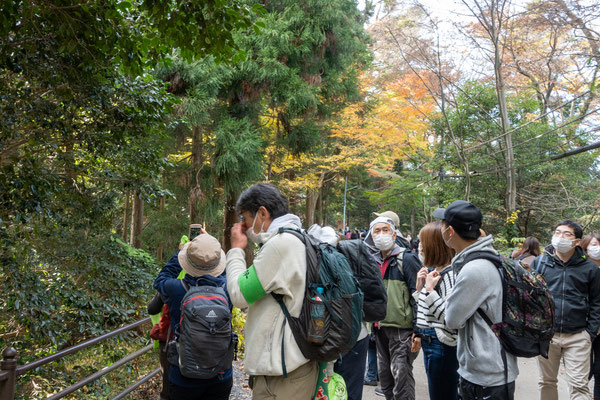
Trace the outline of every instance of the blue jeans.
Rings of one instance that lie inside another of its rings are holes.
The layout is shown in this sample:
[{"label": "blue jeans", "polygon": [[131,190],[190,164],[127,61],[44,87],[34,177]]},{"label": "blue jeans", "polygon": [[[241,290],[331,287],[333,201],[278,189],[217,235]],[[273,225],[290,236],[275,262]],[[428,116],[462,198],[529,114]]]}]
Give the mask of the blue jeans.
[{"label": "blue jeans", "polygon": [[434,329],[424,329],[421,341],[424,357],[425,368],[428,380],[429,396],[431,400],[456,400],[458,397],[458,386],[459,382],[457,353],[456,348],[442,343],[438,340]]},{"label": "blue jeans", "polygon": [[379,380],[378,376],[377,359],[377,352],[376,343],[374,337],[374,333],[371,333],[368,337],[369,341],[368,345],[367,360],[367,372],[365,378],[366,381],[373,381],[375,382]]}]

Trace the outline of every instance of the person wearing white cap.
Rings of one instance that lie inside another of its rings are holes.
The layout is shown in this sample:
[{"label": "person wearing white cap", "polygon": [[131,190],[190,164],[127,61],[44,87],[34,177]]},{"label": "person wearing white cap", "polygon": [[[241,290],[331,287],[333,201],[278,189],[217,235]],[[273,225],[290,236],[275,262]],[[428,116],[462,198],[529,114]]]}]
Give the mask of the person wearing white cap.
[{"label": "person wearing white cap", "polygon": [[[153,285],[169,307],[170,313],[171,332],[175,332],[179,325],[181,317],[181,303],[187,292],[185,285],[189,287],[206,285],[223,287],[227,294],[226,279],[223,274],[227,260],[218,240],[202,229],[202,234],[185,244],[180,251],[176,252],[161,270]],[[220,372],[217,377],[210,379],[194,379],[183,376],[178,366],[171,364],[169,370],[169,399],[224,400],[229,398],[233,382],[232,367]],[[183,269],[186,273],[184,279],[177,279]]]},{"label": "person wearing white cap", "polygon": [[394,212],[389,210],[380,213],[374,212],[372,213],[378,217],[382,217],[391,219],[393,221],[396,228],[396,236],[395,243],[401,247],[409,249],[411,248],[411,243],[409,239],[403,236],[400,230],[399,231],[400,223],[399,216]]},{"label": "person wearing white cap", "polygon": [[365,243],[371,249],[372,254],[378,265],[387,290],[387,306],[385,319],[379,322],[376,331],[376,341],[378,361],[378,369],[381,391],[387,400],[415,400],[415,383],[412,369],[412,365],[420,349],[420,338],[414,333],[416,318],[416,305],[411,295],[416,289],[416,277],[420,267],[417,256],[396,244],[397,230],[393,219],[386,216],[380,216],[371,222]]}]

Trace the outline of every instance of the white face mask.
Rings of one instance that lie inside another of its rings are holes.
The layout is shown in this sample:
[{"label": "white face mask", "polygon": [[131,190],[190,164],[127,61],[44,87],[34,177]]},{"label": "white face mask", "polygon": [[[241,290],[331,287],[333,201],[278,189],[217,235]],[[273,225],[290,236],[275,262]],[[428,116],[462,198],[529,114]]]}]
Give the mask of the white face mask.
[{"label": "white face mask", "polygon": [[446,239],[444,236],[444,233],[448,231],[450,227],[449,225],[446,229],[443,229],[441,233],[442,237],[443,240],[447,247],[451,247],[449,243],[449,242],[451,238]]},{"label": "white face mask", "polygon": [[373,237],[373,241],[375,245],[379,250],[383,251],[387,251],[393,248],[394,244],[394,239],[392,234],[380,234],[378,235]]},{"label": "white face mask", "polygon": [[552,241],[552,245],[558,252],[563,254],[567,253],[572,250],[573,246],[572,242],[574,241],[572,240],[561,237],[553,236]]},{"label": "white face mask", "polygon": [[596,245],[594,246],[588,246],[587,249],[587,254],[589,257],[590,258],[594,260],[600,260],[600,246]]},{"label": "white face mask", "polygon": [[266,232],[265,233],[263,229],[264,225],[264,221],[262,224],[259,233],[255,233],[254,230],[255,225],[257,220],[258,213],[257,213],[254,218],[252,226],[248,229],[247,229],[245,233],[249,240],[257,244],[259,244],[263,243],[264,238],[263,237]]},{"label": "white face mask", "polygon": [[423,252],[422,245],[422,243],[419,243],[418,250],[418,257],[422,265],[424,263],[424,259],[425,259]]}]

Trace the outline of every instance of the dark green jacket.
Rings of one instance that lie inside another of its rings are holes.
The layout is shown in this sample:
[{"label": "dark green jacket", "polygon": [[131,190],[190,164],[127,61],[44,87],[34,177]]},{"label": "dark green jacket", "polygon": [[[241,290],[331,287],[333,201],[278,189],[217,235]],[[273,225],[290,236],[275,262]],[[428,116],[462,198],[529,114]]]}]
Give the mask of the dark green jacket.
[{"label": "dark green jacket", "polygon": [[417,254],[396,245],[384,261],[380,251],[374,248],[372,240],[369,234],[365,240],[365,242],[371,249],[380,269],[384,262],[389,258],[390,261],[384,273],[383,278],[387,293],[387,309],[385,319],[379,322],[379,326],[386,326],[407,329],[413,329],[416,325],[417,306],[412,297],[412,293],[416,290],[416,277],[421,265],[419,260]]}]

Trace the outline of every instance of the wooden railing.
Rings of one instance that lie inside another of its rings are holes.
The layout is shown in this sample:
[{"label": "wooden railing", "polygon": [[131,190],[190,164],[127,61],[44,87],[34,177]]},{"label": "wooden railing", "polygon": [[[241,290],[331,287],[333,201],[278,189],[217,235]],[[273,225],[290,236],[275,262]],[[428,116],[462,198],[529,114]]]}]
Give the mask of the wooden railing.
[{"label": "wooden railing", "polygon": [[[14,400],[15,396],[17,381],[17,377],[24,374],[29,371],[89,347],[100,342],[150,322],[150,317],[148,317],[122,327],[98,337],[78,344],[51,355],[24,365],[18,365],[18,353],[14,348],[10,347],[4,349],[0,363],[0,400]],[[55,394],[45,399],[47,400],[56,400],[61,399],[131,361],[152,350],[154,345],[150,344],[130,354],[120,360],[83,379]],[[157,368],[140,379],[115,396],[111,400],[121,399],[134,390],[160,373],[160,368]]]}]

